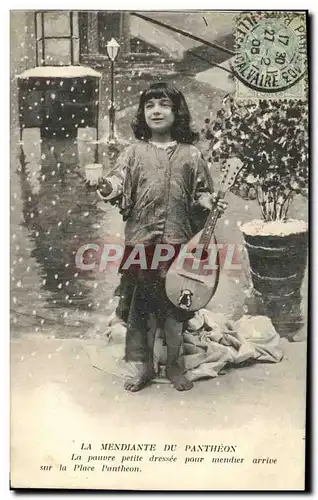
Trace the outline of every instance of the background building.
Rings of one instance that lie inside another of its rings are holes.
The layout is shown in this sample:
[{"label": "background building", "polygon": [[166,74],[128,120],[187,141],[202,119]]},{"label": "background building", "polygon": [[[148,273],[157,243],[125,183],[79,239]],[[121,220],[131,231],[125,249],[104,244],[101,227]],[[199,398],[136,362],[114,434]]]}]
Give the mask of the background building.
[{"label": "background building", "polygon": [[11,30],[12,72],[17,73],[36,65],[37,45],[41,44],[42,32],[51,39],[46,41],[47,46],[44,64],[49,65],[60,65],[67,64],[65,54],[69,52],[69,37],[73,38],[76,60],[81,64],[99,68],[107,68],[109,63],[106,52],[106,44],[113,36],[121,45],[117,68],[118,73],[130,71],[133,63],[135,74],[145,73],[149,74],[179,72],[190,74],[195,74],[210,68],[215,64],[221,64],[228,59],[233,48],[233,23],[235,12],[219,13],[193,12],[180,14],[176,12],[141,12],[95,11],[72,11],[73,25],[72,32],[70,32],[68,19],[70,11],[59,11],[44,11],[43,21],[40,22],[39,11],[11,11],[11,22],[15,30]]}]

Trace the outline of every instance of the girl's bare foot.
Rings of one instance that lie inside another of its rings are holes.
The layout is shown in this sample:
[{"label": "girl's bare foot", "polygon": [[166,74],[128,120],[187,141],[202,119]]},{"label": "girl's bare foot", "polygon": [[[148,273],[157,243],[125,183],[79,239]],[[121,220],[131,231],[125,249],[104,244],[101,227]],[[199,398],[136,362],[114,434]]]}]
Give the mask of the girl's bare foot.
[{"label": "girl's bare foot", "polygon": [[153,379],[157,376],[152,365],[147,363],[142,363],[138,368],[135,376],[131,377],[125,381],[124,388],[129,391],[136,392],[140,390],[150,384]]},{"label": "girl's bare foot", "polygon": [[183,372],[181,368],[177,366],[172,366],[174,367],[167,367],[166,370],[166,374],[169,379],[176,390],[180,391],[184,391],[189,390],[193,388],[193,383],[187,379]]}]

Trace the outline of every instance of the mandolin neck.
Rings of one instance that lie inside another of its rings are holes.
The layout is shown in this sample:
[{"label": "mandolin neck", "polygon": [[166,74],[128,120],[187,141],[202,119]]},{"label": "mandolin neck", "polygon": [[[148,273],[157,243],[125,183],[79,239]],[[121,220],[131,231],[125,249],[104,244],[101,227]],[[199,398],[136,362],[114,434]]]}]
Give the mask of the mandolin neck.
[{"label": "mandolin neck", "polygon": [[[217,201],[216,201],[211,210],[209,214],[202,232],[199,242],[200,247],[202,245],[204,250],[207,250],[211,239],[214,232],[217,221],[220,216],[220,211],[217,207]],[[223,199],[225,195],[225,192],[220,190],[217,194],[217,200]]]}]

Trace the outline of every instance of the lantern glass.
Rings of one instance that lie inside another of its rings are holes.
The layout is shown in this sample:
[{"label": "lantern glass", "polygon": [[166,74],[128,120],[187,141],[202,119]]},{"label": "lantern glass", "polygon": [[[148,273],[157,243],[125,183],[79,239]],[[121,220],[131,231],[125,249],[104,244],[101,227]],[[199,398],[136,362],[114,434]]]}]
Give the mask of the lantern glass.
[{"label": "lantern glass", "polygon": [[110,60],[113,62],[115,61],[118,55],[119,49],[120,47],[118,43],[115,39],[116,38],[112,38],[107,44],[106,46],[107,50],[107,54]]}]

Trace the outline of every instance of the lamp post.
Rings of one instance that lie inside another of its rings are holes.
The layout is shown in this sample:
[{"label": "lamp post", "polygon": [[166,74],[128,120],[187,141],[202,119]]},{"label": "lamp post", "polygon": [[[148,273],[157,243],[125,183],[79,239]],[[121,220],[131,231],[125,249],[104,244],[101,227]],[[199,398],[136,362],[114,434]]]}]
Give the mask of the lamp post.
[{"label": "lamp post", "polygon": [[114,89],[114,64],[117,58],[119,51],[120,46],[114,37],[107,43],[106,47],[107,51],[107,55],[110,61],[111,65],[111,100],[109,110],[109,142],[114,142],[115,138],[114,128],[115,124],[115,114]]}]

